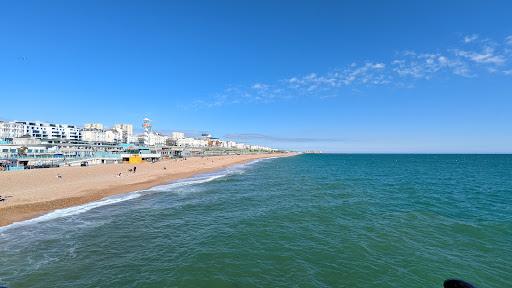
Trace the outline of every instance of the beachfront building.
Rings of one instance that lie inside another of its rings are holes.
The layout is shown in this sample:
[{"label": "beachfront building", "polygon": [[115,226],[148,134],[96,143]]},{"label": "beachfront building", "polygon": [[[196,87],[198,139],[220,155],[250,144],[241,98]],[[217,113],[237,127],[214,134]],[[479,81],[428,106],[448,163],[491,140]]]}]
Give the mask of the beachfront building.
[{"label": "beachfront building", "polygon": [[121,157],[124,162],[128,162],[133,164],[137,164],[143,161],[157,161],[163,156],[154,149],[148,147],[131,144],[121,144],[123,151]]},{"label": "beachfront building", "polygon": [[121,139],[122,143],[134,143],[131,141],[136,141],[136,137],[133,136],[133,125],[129,124],[115,124],[113,128],[114,130],[118,131],[121,135]]},{"label": "beachfront building", "polygon": [[47,148],[41,145],[26,145],[4,144],[0,144],[0,159],[7,159],[34,158],[43,156],[47,156],[49,152]]},{"label": "beachfront building", "polygon": [[139,139],[138,143],[148,146],[161,146],[166,145],[166,143],[169,137],[157,132],[152,131],[152,127],[151,120],[147,118],[143,119],[143,124],[142,126],[144,130],[144,134],[140,135],[139,134]]},{"label": "beachfront building", "polygon": [[106,130],[105,131],[105,142],[110,143],[117,143],[122,142],[122,134],[118,131],[114,129],[108,129]]},{"label": "beachfront building", "polygon": [[221,143],[221,147],[224,148],[230,149],[235,148],[235,147],[237,143],[233,141],[224,141]]},{"label": "beachfront building", "polygon": [[81,131],[82,137],[82,141],[89,142],[99,142],[114,143],[118,143],[122,141],[122,134],[120,134],[117,130],[113,129],[104,130],[102,129],[94,129],[86,128]]},{"label": "beachfront building", "polygon": [[185,134],[182,132],[172,132],[170,136],[170,139],[175,140],[183,139],[185,138]]},{"label": "beachfront building", "polygon": [[208,143],[208,147],[222,147],[223,140],[222,142],[220,139],[211,137],[207,139]]},{"label": "beachfront building", "polygon": [[250,150],[256,151],[260,151],[271,152],[274,150],[272,148],[258,145],[250,145]]},{"label": "beachfront building", "polygon": [[184,138],[176,140],[176,146],[181,147],[197,147],[195,148],[204,147],[208,147],[208,140],[203,139],[189,138]]},{"label": "beachfront building", "polygon": [[127,136],[126,141],[123,141],[123,143],[125,143],[134,144],[139,143],[139,136],[137,135],[129,135],[131,136]]},{"label": "beachfront building", "polygon": [[166,145],[166,143],[168,138],[169,137],[162,134],[154,132],[150,132],[152,133],[146,134],[144,136],[144,142],[143,140],[144,145],[151,146],[161,146]]},{"label": "beachfront building", "polygon": [[0,139],[13,138],[22,137],[24,132],[24,128],[23,124],[18,123],[14,122],[8,122],[0,121]]},{"label": "beachfront building", "polygon": [[103,124],[99,123],[86,123],[88,124],[84,124],[84,129],[90,129],[103,130],[104,128]]},{"label": "beachfront building", "polygon": [[177,142],[179,139],[183,139],[185,138],[185,134],[182,132],[171,132],[171,133],[166,142],[166,145],[169,146],[177,146]]},{"label": "beachfront building", "polygon": [[82,141],[89,142],[105,142],[105,133],[103,130],[95,129],[90,129],[86,128],[81,131],[82,137]]},{"label": "beachfront building", "polygon": [[63,124],[48,123],[36,121],[32,122],[28,121],[16,121],[16,123],[23,125],[23,135],[27,135],[33,138],[44,139],[58,139],[77,140],[81,140],[81,132],[79,128],[73,125]]}]

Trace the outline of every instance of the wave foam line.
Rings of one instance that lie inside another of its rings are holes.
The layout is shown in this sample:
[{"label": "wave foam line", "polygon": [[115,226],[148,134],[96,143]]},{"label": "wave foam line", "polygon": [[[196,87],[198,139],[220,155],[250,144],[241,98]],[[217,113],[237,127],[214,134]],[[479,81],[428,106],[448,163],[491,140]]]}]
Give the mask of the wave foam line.
[{"label": "wave foam line", "polygon": [[127,194],[112,196],[104,198],[98,201],[88,203],[82,205],[59,209],[53,211],[38,217],[23,221],[13,223],[3,227],[0,227],[0,234],[6,230],[14,228],[38,223],[65,217],[67,217],[83,213],[96,208],[130,200],[141,197],[143,195],[138,192],[132,192]]},{"label": "wave foam line", "polygon": [[229,175],[243,170],[251,165],[266,159],[256,159],[256,160],[243,164],[235,165],[215,173],[201,174],[193,177],[180,180],[167,184],[159,185],[149,189],[141,191],[136,191],[120,195],[110,196],[97,201],[73,207],[58,209],[38,217],[10,224],[0,228],[0,233],[13,228],[29,225],[84,213],[88,211],[96,208],[130,200],[135,199],[147,194],[151,194],[155,192],[163,192],[175,188],[206,183]]}]

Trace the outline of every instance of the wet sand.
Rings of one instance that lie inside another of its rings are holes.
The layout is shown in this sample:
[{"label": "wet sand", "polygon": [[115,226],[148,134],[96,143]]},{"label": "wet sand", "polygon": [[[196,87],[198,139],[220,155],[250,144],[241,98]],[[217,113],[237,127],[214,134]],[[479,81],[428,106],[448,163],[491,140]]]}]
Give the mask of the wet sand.
[{"label": "wet sand", "polygon": [[[231,165],[239,164],[262,158],[291,156],[296,154],[289,154],[272,154],[238,155],[203,157],[194,157],[185,159],[175,159],[165,160],[155,163],[143,163],[135,165],[129,164],[113,164],[84,167],[68,167],[5,172],[0,173],[0,196],[7,197],[5,201],[0,202],[0,227],[16,222],[33,218],[54,210],[83,204],[99,200],[108,196],[145,189],[195,175],[221,169]],[[135,166],[137,167],[136,173],[127,171]]]}]

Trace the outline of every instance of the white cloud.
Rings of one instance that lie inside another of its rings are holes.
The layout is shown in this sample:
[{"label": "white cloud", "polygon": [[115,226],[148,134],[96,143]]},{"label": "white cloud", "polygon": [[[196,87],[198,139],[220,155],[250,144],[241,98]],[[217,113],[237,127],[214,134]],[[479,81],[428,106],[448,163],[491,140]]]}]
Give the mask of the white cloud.
[{"label": "white cloud", "polygon": [[408,52],[402,54],[404,54],[402,59],[395,60],[391,63],[394,67],[393,70],[399,77],[411,77],[417,79],[431,79],[436,74],[443,71],[450,72],[462,76],[467,76],[469,75],[467,67],[464,62],[463,62],[458,59],[437,53],[423,53],[421,54]]},{"label": "white cloud", "polygon": [[256,90],[264,90],[268,88],[268,85],[266,85],[261,83],[257,83],[253,85],[252,84],[252,88]]},{"label": "white cloud", "polygon": [[507,44],[512,46],[512,35],[508,36],[505,38],[506,45]]},{"label": "white cloud", "polygon": [[512,75],[512,68],[509,63],[512,56],[512,49],[506,45],[512,45],[512,35],[505,38],[505,43],[499,44],[488,39],[481,39],[478,35],[474,34],[464,37],[464,43],[472,43],[461,48],[441,49],[431,52],[422,52],[407,50],[396,55],[394,59],[388,62],[380,61],[353,62],[343,68],[339,68],[323,73],[311,73],[303,75],[298,75],[269,83],[255,83],[246,87],[234,86],[226,88],[223,92],[217,94],[208,100],[193,101],[193,105],[197,107],[217,107],[230,104],[251,103],[268,103],[302,97],[306,97],[318,99],[327,99],[355,91],[359,94],[363,93],[364,89],[371,86],[413,87],[416,81],[432,79],[439,75],[454,75],[466,77],[475,77],[481,73],[487,73],[493,75]]},{"label": "white cloud", "polygon": [[476,63],[483,64],[489,64],[500,65],[504,64],[506,60],[505,56],[501,55],[495,53],[495,49],[491,47],[487,46],[480,52],[471,51],[457,50],[455,52],[456,55],[466,58]]},{"label": "white cloud", "polygon": [[464,43],[470,43],[478,39],[479,36],[477,34],[474,34],[470,35],[466,35],[464,38]]}]

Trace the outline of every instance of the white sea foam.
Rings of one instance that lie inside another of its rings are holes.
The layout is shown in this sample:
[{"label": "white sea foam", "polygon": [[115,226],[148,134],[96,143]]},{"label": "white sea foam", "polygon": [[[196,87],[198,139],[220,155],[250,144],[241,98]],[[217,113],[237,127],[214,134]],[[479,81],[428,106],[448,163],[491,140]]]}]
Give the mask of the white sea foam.
[{"label": "white sea foam", "polygon": [[38,217],[31,219],[14,223],[0,228],[0,233],[13,228],[34,224],[60,218],[67,217],[83,213],[96,208],[130,200],[135,199],[147,194],[151,194],[157,192],[172,191],[172,189],[180,188],[186,186],[201,184],[215,180],[232,174],[241,173],[248,167],[263,160],[274,158],[266,158],[264,159],[259,159],[243,164],[235,165],[214,173],[204,174],[199,175],[167,184],[161,185],[142,191],[136,191],[125,194],[107,197],[100,200],[82,205],[59,209],[53,211]]},{"label": "white sea foam", "polygon": [[23,221],[17,222],[11,224],[0,228],[0,233],[8,229],[34,224],[51,220],[75,215],[83,213],[88,211],[92,209],[125,201],[137,198],[141,196],[140,192],[132,192],[126,194],[113,196],[104,198],[98,201],[93,202],[82,205],[70,207],[68,208],[58,209],[38,217],[31,219]]}]

